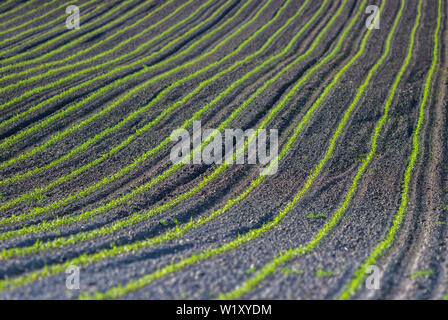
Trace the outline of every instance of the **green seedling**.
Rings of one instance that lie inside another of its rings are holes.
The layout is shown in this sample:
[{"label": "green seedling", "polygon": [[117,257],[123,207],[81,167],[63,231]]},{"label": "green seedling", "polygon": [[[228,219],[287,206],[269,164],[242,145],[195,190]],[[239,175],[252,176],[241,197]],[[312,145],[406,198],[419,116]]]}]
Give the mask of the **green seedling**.
[{"label": "green seedling", "polygon": [[308,219],[325,219],[326,217],[326,215],[322,214],[315,214],[312,212],[310,212],[307,216]]},{"label": "green seedling", "polygon": [[255,265],[254,267],[253,265],[252,267],[246,270],[246,274],[248,275],[254,273],[256,269]]},{"label": "green seedling", "polygon": [[326,270],[326,271],[322,269],[318,269],[316,272],[316,276],[319,277],[328,277],[333,275],[333,271],[331,270]]},{"label": "green seedling", "polygon": [[423,270],[419,271],[415,273],[411,274],[411,278],[414,279],[419,277],[428,276],[433,274],[433,270]]},{"label": "green seedling", "polygon": [[362,154],[357,154],[354,159],[356,161],[362,161],[366,158],[368,154],[366,153],[360,153]]},{"label": "green seedling", "polygon": [[294,273],[298,275],[302,274],[305,271],[301,270],[297,270],[299,269],[294,270],[287,267],[285,267],[281,269],[282,273],[285,274],[289,274]]},{"label": "green seedling", "polygon": [[[354,278],[352,280],[338,299],[348,299],[354,295],[356,291],[360,288],[366,275],[365,271],[367,267],[373,265],[391,247],[407,213],[411,182],[415,165],[418,159],[420,148],[420,136],[422,128],[424,124],[425,112],[430,95],[431,84],[438,59],[439,42],[438,35],[441,27],[442,7],[442,2],[438,0],[438,10],[437,25],[434,31],[433,38],[434,39],[432,63],[425,80],[423,95],[418,107],[419,112],[416,126],[412,135],[412,151],[409,157],[407,166],[402,184],[400,205],[394,217],[392,225],[387,231],[387,235],[373,250],[369,256],[355,272]],[[411,38],[404,64],[396,79],[398,80],[404,72],[410,62],[412,54],[412,50],[415,40],[415,36],[421,16],[422,1],[420,0],[414,26],[411,33]],[[392,87],[395,91],[397,85],[397,81],[395,81]]]}]

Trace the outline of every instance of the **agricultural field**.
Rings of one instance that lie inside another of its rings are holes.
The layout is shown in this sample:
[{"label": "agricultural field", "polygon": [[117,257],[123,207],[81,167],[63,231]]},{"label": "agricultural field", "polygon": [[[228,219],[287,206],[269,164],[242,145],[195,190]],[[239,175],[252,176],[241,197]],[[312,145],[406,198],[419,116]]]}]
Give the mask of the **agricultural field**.
[{"label": "agricultural field", "polygon": [[[448,299],[448,97],[447,0],[77,0],[5,0],[0,3],[0,299]],[[231,141],[230,162],[218,160],[217,153],[228,152],[223,139],[200,134],[209,128],[223,134],[237,130],[252,132],[247,139]],[[184,159],[193,161],[173,162],[174,131],[193,137]],[[237,163],[237,155],[249,160],[252,140],[270,152],[270,162]],[[213,162],[193,160],[208,150],[215,157]],[[278,134],[261,137],[260,132],[274,132]]]}]

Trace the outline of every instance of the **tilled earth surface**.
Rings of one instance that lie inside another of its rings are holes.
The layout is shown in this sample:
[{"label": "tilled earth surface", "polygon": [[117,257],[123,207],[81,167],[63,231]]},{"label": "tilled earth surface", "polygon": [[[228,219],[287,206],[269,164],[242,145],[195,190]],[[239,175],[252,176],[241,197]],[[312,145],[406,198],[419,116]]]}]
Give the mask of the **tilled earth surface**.
[{"label": "tilled earth surface", "polygon": [[[177,0],[79,1],[79,29],[66,27],[68,1],[9,1],[0,4],[0,299],[72,299],[76,298],[177,299],[249,298],[254,299],[448,299],[447,222],[448,218],[447,2],[443,0],[331,1]],[[193,136],[193,121],[201,121],[202,130],[209,129],[278,129],[278,171],[271,175],[261,175],[262,164],[173,164],[169,157],[175,142],[169,139],[175,129],[184,128]],[[378,28],[366,28],[373,13],[365,7],[376,5]]]}]

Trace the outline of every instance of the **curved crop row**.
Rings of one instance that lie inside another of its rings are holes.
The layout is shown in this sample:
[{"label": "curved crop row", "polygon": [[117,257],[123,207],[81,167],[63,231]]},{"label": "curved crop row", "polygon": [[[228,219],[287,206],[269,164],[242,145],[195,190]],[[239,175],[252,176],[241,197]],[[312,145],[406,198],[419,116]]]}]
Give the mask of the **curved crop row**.
[{"label": "curved crop row", "polygon": [[[359,288],[366,274],[366,268],[376,263],[377,259],[381,257],[389,249],[401,227],[405,215],[407,211],[408,203],[409,188],[412,177],[415,164],[419,155],[420,143],[420,133],[424,120],[425,108],[429,98],[431,90],[431,85],[438,59],[439,41],[438,36],[441,25],[441,0],[438,0],[438,12],[437,23],[433,37],[433,55],[432,62],[425,81],[423,95],[418,108],[418,117],[417,124],[412,136],[412,151],[408,161],[408,165],[405,172],[402,187],[400,205],[397,212],[394,216],[392,225],[388,230],[386,237],[376,246],[368,257],[356,271],[354,277],[344,290],[338,297],[340,299],[348,299],[352,297]],[[421,17],[421,0],[420,0],[417,18]]]},{"label": "curved crop row", "polygon": [[[261,227],[250,231],[243,235],[239,235],[237,239],[215,248],[210,249],[206,249],[199,253],[196,253],[175,263],[166,266],[140,278],[130,281],[123,286],[119,285],[110,289],[103,293],[97,292],[92,294],[86,293],[80,295],[80,299],[93,299],[116,298],[125,294],[139,289],[147,284],[168,274],[180,270],[186,266],[206,260],[220,254],[223,254],[259,237],[276,226],[284,218],[307,191],[324,166],[326,161],[331,157],[337,137],[338,133],[337,131],[331,141],[330,145],[324,158],[321,160],[307,180],[304,186],[284,208],[279,213],[275,218]],[[345,71],[361,56],[365,49],[371,30],[365,34],[358,52],[339,71],[334,77],[330,83],[308,111],[300,123],[295,129],[293,134],[288,140],[285,146],[276,159],[277,162],[279,158],[284,156],[294,142],[300,132],[327,95]],[[276,165],[275,161],[266,169],[269,170],[274,165]],[[382,10],[385,3],[384,0],[380,10]],[[343,119],[347,119],[348,115],[346,114]],[[339,126],[338,129],[343,130]]]},{"label": "curved crop row", "polygon": [[[210,216],[197,221],[190,220],[190,223],[181,229],[178,227],[174,230],[155,238],[137,242],[132,244],[104,250],[95,254],[87,255],[83,255],[67,262],[63,264],[53,265],[41,270],[35,271],[26,275],[19,277],[2,281],[0,281],[0,291],[7,288],[20,286],[30,282],[40,277],[48,276],[54,274],[60,273],[64,268],[67,263],[74,263],[77,265],[82,265],[95,262],[105,258],[119,255],[133,250],[137,250],[152,245],[177,237],[181,235],[196,225],[209,221],[222,212],[226,211],[233,204],[241,199],[235,199],[230,201],[226,204],[227,205]],[[347,29],[343,34],[338,42],[338,49],[340,48],[345,37],[356,21],[362,12],[362,5],[360,10]],[[332,24],[342,11],[343,5],[341,7],[326,27],[326,29],[330,28]],[[279,109],[282,104],[279,104],[271,114],[275,114]],[[269,117],[263,121],[262,126],[266,126],[269,120]],[[294,93],[293,92],[288,94],[288,100],[292,97]],[[321,38],[326,31],[324,29],[318,38]],[[239,196],[243,198],[250,190]],[[287,100],[284,100],[282,105],[286,105]],[[332,52],[334,57],[338,50]]]},{"label": "curved crop row", "polygon": [[[35,82],[46,78],[60,71],[69,70],[82,65],[91,63],[123,47],[131,41],[138,38],[143,34],[148,32],[154,27],[151,27],[129,38],[110,49],[102,52],[92,57],[68,65],[67,61],[72,60],[93,50],[99,46],[107,42],[125,32],[137,26],[143,22],[150,19],[153,15],[160,11],[173,2],[173,0],[165,2],[162,6],[155,8],[155,10],[150,10],[147,14],[130,25],[120,28],[105,38],[96,42],[87,48],[80,50],[73,54],[58,60],[41,63],[35,66],[16,73],[11,73],[2,77],[0,81],[5,81],[14,78],[27,75],[27,78],[4,87],[0,88],[0,93],[6,92],[13,89],[18,88],[23,85]],[[140,11],[146,6],[151,4],[155,0],[148,0],[136,6],[122,15],[104,24],[99,28],[93,30],[83,35],[81,39],[75,39],[76,43],[85,39],[99,34],[114,24],[121,23],[125,21],[135,13]],[[18,46],[7,50],[11,51],[28,43],[31,43],[35,40],[31,38]],[[33,72],[44,70],[47,69],[47,71],[34,76],[29,75]],[[25,98],[31,94],[23,94],[18,101]],[[53,55],[52,51],[46,53],[47,58]],[[95,11],[105,5],[104,3],[98,6]],[[58,68],[54,66],[64,64]],[[74,45],[70,42],[70,46]],[[95,21],[90,22],[95,24]]]},{"label": "curved crop row", "polygon": [[[22,8],[26,3],[22,3],[21,5],[17,6],[12,10],[8,9],[4,12],[0,13],[0,18],[2,18],[7,15],[11,14],[13,12],[18,10]],[[1,9],[2,8],[8,6],[14,0],[7,0],[0,4]]]},{"label": "curved crop row", "polygon": [[307,244],[296,248],[292,248],[284,253],[273,259],[264,266],[249,279],[232,291],[219,296],[223,299],[235,299],[241,297],[249,292],[276,270],[281,265],[297,257],[301,256],[310,252],[319,245],[322,240],[333,230],[336,225],[342,218],[345,212],[349,207],[352,199],[356,192],[360,180],[361,180],[371,161],[374,157],[377,149],[377,142],[384,124],[388,119],[390,106],[392,105],[397,89],[402,77],[409,65],[412,55],[414,44],[415,35],[420,19],[416,19],[412,33],[410,43],[408,47],[407,55],[395,79],[383,108],[383,114],[377,123],[371,140],[369,152],[363,160],[347,192],[344,197],[344,200],[340,207],[332,214],[331,218]]},{"label": "curved crop row", "polygon": [[[58,208],[64,204],[70,203],[78,199],[82,196],[85,196],[113,181],[121,177],[160,150],[170,142],[170,138],[168,136],[163,142],[137,158],[128,166],[119,170],[117,173],[105,178],[101,181],[65,199],[60,200],[46,207],[38,208],[27,214],[0,220],[0,224],[11,223],[15,221],[20,221],[45,212]],[[319,10],[304,26],[280,53],[271,57],[260,65],[247,73],[243,77],[236,81],[209,103],[204,106],[189,119],[185,122],[181,128],[186,128],[203,113],[208,109],[230,93],[233,89],[267,66],[288,53],[297,39],[309,26],[318,16],[328,1],[326,0]],[[300,13],[309,1],[305,1],[304,5],[301,6],[294,16],[289,19],[287,23],[276,31],[269,39],[262,48],[231,66],[227,69],[220,72],[210,79],[204,81],[203,83],[207,84],[219,78],[229,69],[251,60],[257,56],[269,46],[281,33]],[[261,89],[251,96],[251,98],[245,102],[244,106],[246,106],[254,100],[258,94],[267,88],[274,81],[270,81]],[[178,101],[166,109],[167,110],[180,106],[190,98],[191,93]],[[160,121],[160,117],[166,115],[163,113],[158,117],[139,130],[144,131],[150,128],[155,121]],[[255,33],[242,43],[240,49],[250,42],[258,34]],[[287,2],[277,13],[271,23],[277,19],[286,7]],[[127,143],[134,139],[134,134],[126,140],[122,143]],[[260,29],[260,33],[265,29]],[[308,54],[312,53],[309,50]],[[120,144],[116,149],[121,146]]]},{"label": "curved crop row", "polygon": [[[58,85],[77,78],[93,70],[89,70],[85,72],[77,72],[68,76],[61,80],[52,81],[45,85],[39,87],[35,87],[21,95],[8,100],[9,101],[0,105],[0,111],[5,109],[31,96],[42,92],[47,89],[53,89]],[[13,116],[0,122],[0,130],[12,123],[13,123],[31,113],[44,107],[57,99],[65,96],[71,92],[75,92],[74,88],[70,88],[73,90],[64,91],[63,93],[42,102],[37,105],[32,106],[28,109],[22,112],[18,112]],[[104,25],[100,28],[94,30],[78,38],[74,41],[70,41],[63,46],[57,47],[60,52],[65,48],[78,43],[83,38],[100,32],[111,24],[118,22],[126,18],[140,8],[144,4],[141,4],[126,14]],[[16,89],[26,84],[34,77],[30,77],[0,89],[0,94],[3,94],[10,90]],[[111,10],[104,16],[102,17],[103,19],[121,9],[133,1],[134,0],[128,0],[123,2],[118,6]],[[6,142],[10,139],[14,142],[14,138],[6,138],[0,145],[0,149],[3,149],[8,146],[12,146],[12,142]],[[98,6],[94,11],[101,9],[106,4],[104,3]],[[0,78],[2,80],[6,80],[12,76],[12,74]],[[43,75],[49,76],[53,74],[52,69]],[[75,87],[77,89],[85,88],[85,84],[82,84]],[[96,23],[98,21],[92,21],[83,27],[88,27],[88,25]],[[42,67],[51,66],[51,63],[40,65]],[[79,51],[78,53],[84,53],[91,49]],[[69,35],[71,33],[65,33],[60,36],[61,37]],[[50,42],[58,40],[57,38],[53,38]],[[89,47],[93,49],[99,42],[97,44]],[[21,73],[27,74],[27,69]],[[40,56],[42,59],[46,54]],[[151,12],[147,15],[150,15],[154,12]],[[46,79],[43,76],[41,80]],[[47,42],[43,44],[49,44]]]},{"label": "curved crop row", "polygon": [[[9,24],[30,14],[30,13],[34,13],[35,11],[40,9],[46,6],[52,2],[57,1],[55,0],[54,0],[50,2],[39,6],[34,9],[31,10],[19,15],[14,15],[12,19],[4,22],[0,23],[0,27],[2,27],[5,25]],[[29,2],[25,2],[18,6],[14,9],[9,12],[0,15],[0,17],[3,15],[11,15],[17,11],[30,4],[32,4],[37,1],[36,0],[32,0]]]},{"label": "curved crop row", "polygon": [[[146,105],[133,112],[114,126],[110,127],[86,141],[66,154],[46,165],[41,167],[36,167],[24,173],[7,178],[0,181],[0,185],[18,181],[44,171],[72,157],[76,154],[87,149],[91,145],[97,141],[121,128],[130,121],[150,109],[155,103],[159,101],[172,89],[189,80],[225,62],[237,54],[254,38],[275,21],[284,9],[285,5],[278,12],[270,22],[259,29],[229,54],[224,57],[185,77],[176,81],[159,93],[156,98],[152,100]],[[161,120],[174,109],[181,105],[206,85],[214,80],[204,81],[184,98],[167,108],[155,119],[148,124],[143,128],[138,130],[133,134],[117,147],[69,174],[61,177],[55,182],[9,201],[0,206],[0,211],[10,207],[26,199],[30,199],[41,193],[46,191],[61,183],[72,179],[76,176],[88,169],[98,164],[107,158],[116,153]],[[249,25],[255,21],[271,2],[272,0],[266,3],[260,11],[236,31],[231,34],[211,50],[193,60],[194,63],[205,59],[210,56],[221,48],[239,34]],[[223,28],[241,13],[251,2],[247,1],[232,18],[227,20],[225,24],[208,33],[194,43],[193,45],[202,42]],[[235,63],[224,71],[218,74],[222,75],[235,69],[235,68],[261,54],[272,40],[257,51],[257,55],[251,55],[250,58]],[[135,88],[125,95],[128,96],[166,76],[162,74],[157,77],[151,79]],[[174,71],[178,71],[191,65],[192,61],[183,66],[178,66]],[[216,74],[213,80],[220,78]],[[122,100],[118,100],[114,105],[118,104]]]},{"label": "curved crop row", "polygon": [[[20,33],[16,34],[15,36],[6,38],[0,41],[0,45],[6,45],[11,42],[17,39],[28,35],[34,33],[35,35],[21,41],[16,45],[10,48],[4,48],[0,53],[0,57],[4,57],[13,52],[28,45],[30,45],[34,42],[38,42],[46,36],[58,31],[62,31],[66,30],[66,26],[61,24],[61,16],[56,17],[56,18],[38,26],[33,28],[29,28]],[[96,5],[92,11],[83,14],[83,20],[88,20],[94,13],[98,11],[106,5],[106,3],[101,3]],[[84,3],[79,6],[80,11],[84,13],[83,9],[96,2],[98,0],[91,0]],[[11,74],[0,77],[1,82],[11,78],[16,74],[12,73]],[[40,30],[42,30],[54,24],[57,24],[53,28],[41,33],[36,33]],[[26,74],[27,70],[22,73]]]},{"label": "curved crop row", "polygon": [[[88,233],[79,234],[67,239],[58,239],[49,243],[36,243],[35,246],[22,249],[14,249],[2,251],[3,258],[19,253],[26,254],[44,249],[48,249],[52,247],[59,247],[63,245],[70,244],[108,234],[115,231],[129,226],[146,219],[153,215],[169,208],[197,192],[209,182],[226,169],[227,165],[224,164],[219,166],[213,173],[203,179],[199,185],[190,191],[184,194],[179,196],[168,203],[159,207],[153,209],[145,213],[135,214],[130,218]],[[330,57],[327,56],[318,66],[308,72],[274,109],[272,109],[269,115],[261,124],[257,129],[258,130],[265,127],[268,123],[286,104],[297,91],[318,68],[330,60],[338,51],[346,34],[339,40],[338,45],[332,53]],[[194,227],[202,224],[212,219],[223,212],[246,196],[251,190],[263,180],[263,176],[252,182],[251,187],[241,195],[235,199],[229,201],[224,208],[219,210],[208,217],[195,222],[191,221],[183,230],[176,230],[176,233],[184,232]],[[329,28],[342,11],[342,6],[337,14],[333,16],[332,21],[325,27]],[[283,157],[292,143],[291,141],[281,153],[279,157]],[[309,115],[304,121],[300,127],[302,128],[309,119]],[[318,38],[320,39],[324,33],[321,33]],[[166,238],[168,235],[163,235],[162,238]],[[290,139],[294,139],[298,136],[296,135]],[[242,149],[236,152],[243,152]],[[352,23],[348,30],[353,24],[353,20]]]},{"label": "curved crop row", "polygon": [[[221,13],[232,0],[228,0],[208,18],[203,20],[197,25],[189,30],[181,36],[172,40],[157,51],[130,64],[117,67],[92,79],[87,80],[80,84],[70,88],[37,105],[31,107],[26,111],[9,120],[18,118],[37,110],[50,103],[76,92],[80,89],[92,84],[99,80],[106,79],[111,76],[137,66],[141,66],[140,70],[118,79],[94,92],[87,97],[58,112],[28,128],[20,131],[15,135],[4,139],[0,146],[0,150],[11,146],[20,139],[48,126],[50,124],[68,114],[82,107],[83,105],[111,89],[121,85],[130,80],[135,79],[152,69],[166,64],[169,60],[165,60],[156,65],[151,68],[145,65],[144,62],[154,56],[166,50],[174,44],[188,37]],[[3,168],[15,163],[43,150],[63,136],[73,132],[102,115],[113,109],[109,106],[99,112],[63,131],[54,136],[43,144],[19,156],[1,163],[0,168]],[[165,36],[184,23],[189,20],[205,7],[214,1],[208,0],[186,18],[172,26],[152,39],[144,45],[133,51],[140,50],[147,45]],[[175,72],[171,70],[165,73],[165,77],[170,75]],[[180,55],[186,54],[186,51],[182,51]],[[75,74],[68,77],[77,78]],[[180,6],[175,12],[176,12],[184,6]],[[124,56],[132,55],[130,52]],[[191,0],[183,4],[187,5]],[[119,59],[125,58],[122,55]]]},{"label": "curved crop row", "polygon": [[[121,128],[130,121],[150,109],[155,103],[159,101],[173,88],[226,61],[241,51],[242,49],[250,40],[245,40],[238,48],[228,55],[221,59],[183,78],[176,81],[160,92],[156,98],[152,100],[146,105],[137,109],[112,127],[110,127],[86,141],[66,154],[46,165],[41,167],[37,167],[23,174],[17,174],[14,176],[0,181],[0,185],[2,185],[21,180],[25,178],[44,171],[70,158],[76,154],[87,149],[91,145],[102,138],[116,131]],[[165,109],[161,115],[160,115],[144,128],[139,129],[114,149],[65,176],[61,177],[54,182],[42,188],[37,188],[31,192],[9,201],[0,206],[0,211],[10,207],[26,199],[30,199],[41,193],[46,191],[61,183],[72,179],[76,176],[116,153],[127,145],[138,136],[142,134],[168,114],[173,109],[179,107],[179,102],[176,102],[176,106]],[[169,75],[174,72],[184,69],[197,62],[205,59],[217,51],[228,42],[243,31],[243,29],[256,20],[261,13],[268,5],[272,1],[268,1],[256,15],[235,32],[226,37],[223,41],[211,50],[184,65],[179,66],[168,72]],[[167,76],[166,72],[154,78],[150,79],[137,87],[126,93],[126,95],[101,112],[105,113],[128,97],[149,85]],[[208,33],[194,43],[188,50],[200,43],[209,38],[223,28],[240,14],[251,1],[244,4],[233,17],[227,20],[226,23]],[[59,141],[67,133],[65,131],[56,136]],[[194,89],[194,93],[199,91],[204,85],[203,85]],[[188,98],[184,98],[184,102],[191,97],[193,93],[189,93]],[[258,31],[248,39],[251,39],[258,34]],[[93,116],[98,117],[102,113],[98,113]],[[90,118],[85,121],[91,121]]]},{"label": "curved crop row", "polygon": [[[33,233],[44,230],[51,230],[60,225],[84,220],[106,210],[123,203],[123,201],[127,201],[137,194],[144,191],[141,187],[134,190],[134,192],[112,201],[104,206],[83,213],[75,217],[66,217],[50,222],[45,222],[39,225],[8,232],[0,235],[0,239],[6,239],[15,236]],[[221,125],[222,129],[226,126],[245,108],[260,94],[265,90],[282,75],[303,59],[310,54],[336,19],[341,14],[342,6],[337,13],[319,35],[306,53],[300,56],[285,68],[273,78],[266,82],[263,87],[259,88],[250,98],[243,103],[242,107],[234,111],[230,117]],[[261,125],[263,128],[273,118],[299,88],[301,84],[302,86],[318,68],[314,68],[304,76],[300,81],[300,85],[297,85],[277,107],[273,109]],[[197,192],[209,182],[213,180],[224,169],[220,167],[212,174],[204,179],[199,189],[195,188],[190,192],[184,194],[174,199],[169,205],[171,206],[183,200]],[[133,224],[148,218],[148,215],[144,213],[135,214],[129,219],[114,224],[106,234]],[[152,184],[159,182],[178,169],[180,165],[175,165],[160,176],[152,180]],[[182,128],[186,128],[187,125],[195,120],[195,118],[189,120]],[[93,236],[101,235],[101,229],[100,232],[92,232]],[[76,235],[77,239],[84,239],[85,237],[81,235]],[[331,57],[321,63],[319,67],[335,55],[333,54]],[[205,140],[202,146],[206,145],[210,140]],[[6,251],[3,253],[5,258],[8,254]],[[160,208],[153,209],[158,212]],[[58,239],[59,244],[63,243]],[[143,187],[148,188],[147,184]],[[107,226],[103,231],[108,228]]]},{"label": "curved crop row", "polygon": [[[109,61],[100,65],[77,72],[62,79],[57,80],[45,85],[37,87],[9,100],[9,101],[0,105],[0,110],[5,109],[31,96],[42,92],[47,89],[52,89],[61,84],[101,68],[98,66],[109,66],[122,57],[119,57],[113,61]],[[95,29],[72,41],[70,41],[64,45],[57,48],[56,53],[75,45],[89,37],[93,36],[102,32],[111,25],[122,22],[147,3],[143,3],[119,17],[103,25],[99,28]],[[112,35],[103,41],[99,41],[95,44],[86,49],[82,50],[71,56],[55,62],[47,62],[31,69],[20,72],[17,75],[27,75],[29,72],[51,67],[55,63],[61,63],[65,61],[69,58],[74,58],[91,50],[110,38],[121,33],[121,30],[127,30],[123,28]],[[6,86],[0,89],[0,93],[2,93],[19,88],[24,85],[30,83],[34,79],[42,80],[54,74],[54,70],[50,70],[40,75],[27,78]],[[3,120],[0,124],[0,129],[34,111],[40,109],[53,100],[47,100],[37,106],[34,106],[23,112],[17,114],[7,120]],[[132,2],[134,0],[128,0],[121,3],[120,5],[109,11],[101,18],[103,19],[121,9]],[[171,17],[175,14],[176,11],[166,17],[148,28],[149,31]],[[62,37],[71,35],[69,33],[65,33],[45,43],[41,46],[47,45],[52,42],[58,41]],[[77,66],[89,62],[81,61],[77,64],[71,65],[69,69],[63,69],[68,71]],[[4,81],[16,75],[11,73],[1,78]],[[146,17],[149,17],[164,7],[164,6],[148,13]],[[40,56],[42,59],[46,56],[52,55],[53,50]],[[94,20],[82,27],[86,28],[98,21]],[[104,3],[96,7],[95,11],[103,7]],[[170,4],[169,0],[165,5]]]},{"label": "curved crop row", "polygon": [[[45,14],[41,15],[36,19],[28,19],[28,21],[21,24],[5,30],[0,31],[0,36],[2,36],[6,34],[14,31],[18,29],[27,27],[30,24],[43,19],[47,16],[57,11],[62,8],[66,7],[71,2],[69,1],[65,3],[64,3],[59,6],[48,11]],[[51,0],[53,1],[48,1],[42,6],[29,11],[27,14],[31,14],[35,11],[42,9],[47,6],[58,0]]]},{"label": "curved crop row", "polygon": [[[25,58],[33,54],[38,53],[40,49],[48,50],[49,45],[54,44],[61,40],[63,40],[74,33],[83,32],[79,30],[71,30],[49,40],[31,49],[8,58],[3,59],[0,63],[4,64],[0,67],[0,72],[11,74],[10,70],[14,68],[23,67],[31,64],[40,62],[68,48],[70,48],[80,43],[84,40],[99,33],[100,28],[104,32],[104,25],[99,28],[96,28],[86,33],[81,36],[70,41],[47,52],[29,60],[25,60],[11,64],[8,64],[21,58]],[[135,0],[127,0],[121,2],[105,13],[100,19],[105,19],[122,9]],[[83,30],[89,28],[99,21],[96,20],[83,24]],[[104,7],[104,3],[100,5]]]}]

